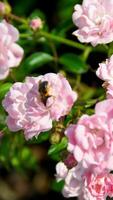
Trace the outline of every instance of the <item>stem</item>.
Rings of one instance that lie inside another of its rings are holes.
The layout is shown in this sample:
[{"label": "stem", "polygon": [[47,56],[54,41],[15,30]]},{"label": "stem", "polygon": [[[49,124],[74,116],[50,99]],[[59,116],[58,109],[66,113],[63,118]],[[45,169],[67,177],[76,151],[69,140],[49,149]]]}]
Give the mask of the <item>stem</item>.
[{"label": "stem", "polygon": [[76,85],[74,89],[78,89],[80,85],[81,80],[81,76],[82,75],[78,74],[76,80]]},{"label": "stem", "polygon": [[53,42],[51,40],[49,44],[50,44],[50,47],[53,53],[55,66],[55,70],[57,73],[58,69],[58,56],[57,51]]},{"label": "stem", "polygon": [[20,33],[20,37],[23,38],[27,38],[28,40],[29,37],[33,37],[33,35],[32,34],[24,33]]},{"label": "stem", "polygon": [[7,15],[9,16],[7,17],[11,18],[11,19],[21,23],[27,24],[27,20],[21,17],[15,15],[11,13]]},{"label": "stem", "polygon": [[39,32],[40,36],[46,37],[45,38],[53,40],[57,42],[65,44],[69,46],[77,48],[81,50],[85,50],[86,48],[86,46],[78,43],[78,42],[71,41],[71,40],[60,37],[46,32],[42,31]]},{"label": "stem", "polygon": [[86,47],[85,51],[83,52],[82,57],[83,61],[87,61],[87,59],[89,55],[92,50],[92,47]]}]

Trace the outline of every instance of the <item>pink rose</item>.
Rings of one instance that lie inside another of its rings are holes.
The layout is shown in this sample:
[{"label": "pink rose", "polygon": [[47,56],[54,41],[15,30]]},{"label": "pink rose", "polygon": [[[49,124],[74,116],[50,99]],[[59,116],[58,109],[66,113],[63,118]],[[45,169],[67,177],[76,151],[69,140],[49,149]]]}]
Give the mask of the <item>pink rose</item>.
[{"label": "pink rose", "polygon": [[79,199],[80,200],[101,200],[106,199],[107,196],[113,197],[113,174],[111,174],[107,171],[102,171],[98,174],[90,172],[93,170],[91,168],[87,169],[83,168],[83,167],[80,162],[76,167],[70,168],[72,169],[67,170],[67,168],[63,162],[59,162],[56,167],[57,173],[56,177],[64,180],[64,185],[62,193],[63,193],[64,197],[78,197]]},{"label": "pink rose", "polygon": [[[113,162],[113,139],[111,133],[111,128],[108,122],[108,115],[98,115],[98,113],[92,116],[84,115],[81,117],[76,125],[73,125],[69,126],[65,132],[69,140],[68,149],[74,156],[78,163],[82,163],[83,167],[88,169],[91,168],[94,172],[98,173],[102,170],[108,169],[109,170],[113,169],[112,160]],[[99,112],[99,108],[98,111],[96,112]]]},{"label": "pink rose", "polygon": [[74,24],[79,28],[73,34],[78,37],[78,38],[81,42],[91,43],[94,47],[95,46],[98,44],[104,44],[109,43],[113,41],[113,14],[112,10],[113,6],[113,0],[108,1],[106,0],[83,0],[83,1],[82,5],[78,5],[80,4],[75,5],[75,10],[73,14],[73,20]]},{"label": "pink rose", "polygon": [[32,77],[28,77],[25,82],[26,83],[15,83],[6,96],[3,102],[3,105],[5,109],[8,113],[9,115],[7,119],[7,123],[10,130],[13,131],[17,131],[23,129],[26,139],[33,138],[31,137],[36,136],[41,132],[43,132],[48,130],[52,128],[52,120],[57,120],[61,119],[59,118],[68,114],[77,98],[77,93],[73,91],[72,90],[67,80],[61,75],[59,74],[49,73],[45,75],[37,77],[37,78]]},{"label": "pink rose", "polygon": [[4,79],[8,76],[10,69],[10,68],[15,67],[19,65],[22,59],[23,55],[23,50],[19,45],[15,43],[18,39],[19,37],[19,33],[17,29],[12,25],[8,23],[4,20],[1,22],[0,23],[0,80]]}]

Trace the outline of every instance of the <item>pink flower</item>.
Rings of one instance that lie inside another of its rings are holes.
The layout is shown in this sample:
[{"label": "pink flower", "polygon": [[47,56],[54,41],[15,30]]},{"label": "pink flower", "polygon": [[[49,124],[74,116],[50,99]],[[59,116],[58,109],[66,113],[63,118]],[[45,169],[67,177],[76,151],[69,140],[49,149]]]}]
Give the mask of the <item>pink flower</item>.
[{"label": "pink flower", "polygon": [[108,60],[107,58],[105,62],[99,64],[99,68],[97,69],[96,74],[99,78],[107,82],[110,81],[112,81],[113,79],[113,54]]},{"label": "pink flower", "polygon": [[72,91],[72,90],[67,80],[61,75],[60,74],[48,73],[48,74],[34,78],[35,77],[28,77],[25,82],[26,83],[15,83],[6,96],[3,102],[3,105],[5,109],[8,113],[9,115],[7,119],[7,124],[10,130],[13,131],[17,131],[23,129],[26,139],[33,138],[31,137],[36,136],[41,132],[43,132],[48,130],[52,128],[52,120],[58,120],[63,116],[67,115],[77,98],[77,96],[76,92]]},{"label": "pink flower", "polygon": [[113,0],[108,1],[106,0],[83,0],[83,1],[82,5],[78,5],[80,4],[75,5],[75,10],[73,14],[73,20],[74,24],[79,28],[73,34],[78,37],[78,38],[81,42],[91,43],[94,47],[95,46],[98,44],[104,44],[109,43],[113,41],[113,14],[112,10],[113,6]]},{"label": "pink flower", "polygon": [[113,174],[111,174],[107,171],[102,171],[98,174],[90,172],[93,170],[90,168],[86,170],[80,163],[75,167],[74,167],[71,169],[67,170],[67,168],[64,164],[63,162],[59,162],[56,167],[57,173],[56,178],[60,177],[60,180],[64,179],[64,187],[62,192],[65,198],[66,197],[76,197],[78,196],[80,200],[101,200],[106,199],[107,196],[113,197]]},{"label": "pink flower", "polygon": [[68,149],[74,156],[78,163],[82,163],[83,167],[88,169],[91,168],[93,172],[100,173],[100,171],[107,169],[109,170],[113,169],[113,164],[112,166],[113,160],[113,138],[111,132],[111,127],[109,123],[108,122],[110,113],[106,113],[101,115],[98,115],[99,111],[101,112],[99,109],[99,105],[98,108],[96,106],[96,110],[97,114],[91,115],[93,116],[84,115],[80,118],[77,124],[78,125],[71,125],[65,132],[69,140]]},{"label": "pink flower", "polygon": [[43,26],[42,20],[39,18],[34,18],[36,19],[32,19],[30,22],[30,26],[33,30],[37,30],[42,28]]},{"label": "pink flower", "polygon": [[10,68],[15,67],[19,65],[22,59],[23,55],[23,50],[19,45],[15,43],[18,39],[19,37],[19,33],[17,29],[12,25],[8,23],[4,20],[0,23],[0,80],[4,79],[8,76],[10,69]]}]

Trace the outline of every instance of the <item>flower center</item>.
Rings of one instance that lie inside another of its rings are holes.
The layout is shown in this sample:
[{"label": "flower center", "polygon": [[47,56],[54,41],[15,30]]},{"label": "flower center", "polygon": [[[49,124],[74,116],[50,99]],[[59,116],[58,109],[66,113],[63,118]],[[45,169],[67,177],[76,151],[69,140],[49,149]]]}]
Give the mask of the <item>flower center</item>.
[{"label": "flower center", "polygon": [[95,24],[98,25],[102,24],[101,23],[101,17],[99,16],[97,16],[95,20]]}]

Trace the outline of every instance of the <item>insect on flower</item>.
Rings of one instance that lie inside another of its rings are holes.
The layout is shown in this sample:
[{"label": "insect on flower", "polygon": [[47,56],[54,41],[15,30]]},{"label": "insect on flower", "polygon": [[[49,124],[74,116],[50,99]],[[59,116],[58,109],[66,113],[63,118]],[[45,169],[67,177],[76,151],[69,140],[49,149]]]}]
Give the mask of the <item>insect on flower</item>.
[{"label": "insect on flower", "polygon": [[39,85],[39,91],[41,98],[41,100],[44,104],[46,106],[47,99],[52,96],[48,93],[50,93],[50,88],[48,82],[49,81],[42,81],[44,82],[40,82]]}]

